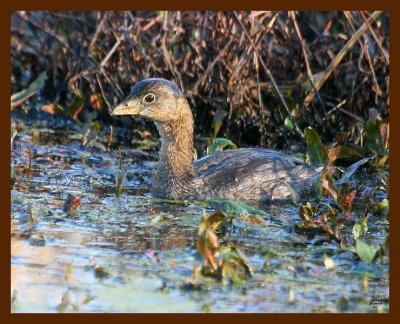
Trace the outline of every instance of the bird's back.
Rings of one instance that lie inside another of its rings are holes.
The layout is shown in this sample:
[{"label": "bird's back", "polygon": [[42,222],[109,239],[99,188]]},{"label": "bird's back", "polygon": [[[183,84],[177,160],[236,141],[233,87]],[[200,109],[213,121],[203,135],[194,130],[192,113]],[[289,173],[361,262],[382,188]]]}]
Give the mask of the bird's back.
[{"label": "bird's back", "polygon": [[292,197],[294,193],[309,191],[312,185],[312,178],[317,175],[316,171],[299,159],[288,155],[271,150],[258,148],[241,148],[243,149],[221,151],[211,155],[195,161],[194,166],[195,171],[198,177],[202,180],[202,184],[198,191],[200,196],[207,199],[219,198],[249,200],[284,200]]}]

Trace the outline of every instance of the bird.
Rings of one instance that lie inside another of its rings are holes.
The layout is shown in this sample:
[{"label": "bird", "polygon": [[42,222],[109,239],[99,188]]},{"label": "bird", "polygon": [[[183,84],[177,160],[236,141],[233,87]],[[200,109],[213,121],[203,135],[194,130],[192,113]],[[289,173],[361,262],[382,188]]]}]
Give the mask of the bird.
[{"label": "bird", "polygon": [[194,118],[187,100],[185,96],[176,84],[163,78],[148,78],[135,83],[128,97],[113,108],[112,115],[116,116],[123,115],[139,116],[154,122],[161,137],[161,145],[159,157],[151,187],[151,193],[156,197],[177,200],[202,200],[223,199],[249,201],[268,202],[293,200],[297,201],[300,195],[311,192],[313,179],[318,175],[318,171],[300,159],[293,156],[269,149],[254,147],[223,150],[196,160],[193,153]]}]

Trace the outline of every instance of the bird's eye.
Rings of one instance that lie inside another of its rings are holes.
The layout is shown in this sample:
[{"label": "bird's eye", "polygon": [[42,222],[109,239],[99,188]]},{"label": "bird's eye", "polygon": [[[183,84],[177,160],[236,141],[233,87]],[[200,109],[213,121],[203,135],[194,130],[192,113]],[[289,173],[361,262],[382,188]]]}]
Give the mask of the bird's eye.
[{"label": "bird's eye", "polygon": [[143,99],[144,101],[144,102],[148,103],[152,103],[155,102],[156,98],[154,94],[150,93],[149,93],[145,95]]}]

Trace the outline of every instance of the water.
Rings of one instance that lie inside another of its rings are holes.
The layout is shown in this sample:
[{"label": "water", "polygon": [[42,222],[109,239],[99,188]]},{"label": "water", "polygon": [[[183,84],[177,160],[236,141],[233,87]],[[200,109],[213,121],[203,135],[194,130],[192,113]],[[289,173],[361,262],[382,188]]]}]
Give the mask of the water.
[{"label": "water", "polygon": [[[246,256],[253,270],[253,277],[238,284],[204,278],[196,285],[191,284],[194,267],[203,265],[203,259],[196,249],[196,236],[202,212],[214,209],[205,202],[190,202],[174,203],[145,196],[151,182],[151,173],[154,166],[154,155],[138,150],[124,151],[123,164],[130,164],[121,197],[116,198],[116,180],[120,163],[116,151],[109,152],[96,148],[84,148],[73,132],[63,135],[65,140],[58,143],[54,140],[59,135],[46,129],[29,129],[23,131],[15,140],[12,147],[11,230],[11,270],[12,312],[339,312],[388,312],[389,278],[388,260],[371,264],[360,261],[353,253],[340,249],[337,243],[304,236],[293,229],[299,218],[297,208],[290,204],[270,205],[265,208],[264,225],[248,223],[244,218],[237,217],[218,232],[221,246],[235,244]],[[387,218],[370,219],[369,242],[380,245],[388,228]],[[75,211],[67,212],[63,208],[69,194],[80,198],[80,205]],[[337,267],[329,272],[323,262],[324,252],[330,255]],[[355,218],[363,216],[363,210],[355,210]],[[351,226],[343,230],[351,237]]]}]

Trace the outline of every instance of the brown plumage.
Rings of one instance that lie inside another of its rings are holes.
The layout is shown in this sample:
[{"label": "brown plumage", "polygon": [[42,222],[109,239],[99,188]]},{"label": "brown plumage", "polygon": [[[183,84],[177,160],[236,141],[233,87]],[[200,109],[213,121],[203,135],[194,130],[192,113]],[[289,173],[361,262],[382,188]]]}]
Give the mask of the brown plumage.
[{"label": "brown plumage", "polygon": [[262,201],[277,200],[284,200],[310,190],[312,183],[312,178],[317,175],[316,171],[299,159],[288,155],[271,150],[259,148],[245,148],[221,151],[193,162],[193,139],[194,123],[192,114],[187,101],[177,86],[168,80],[156,78],[149,78],[136,83],[127,99],[114,108],[112,115],[138,115],[154,121],[161,136],[161,149],[152,187],[152,191],[156,196],[175,199],[210,199],[219,198]]}]

